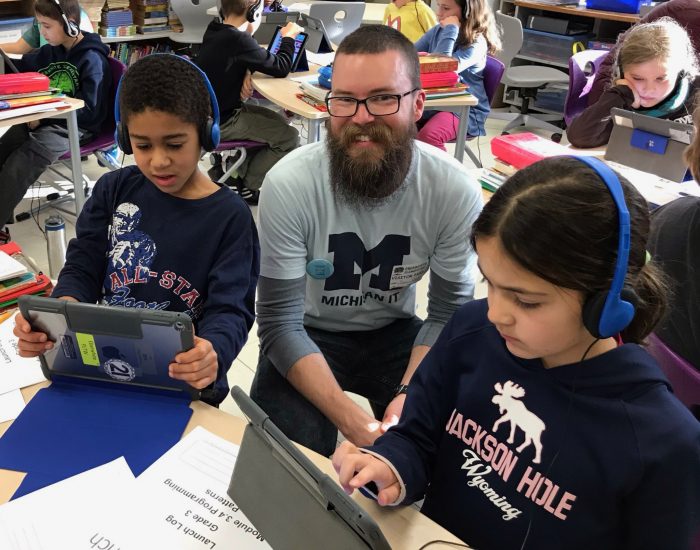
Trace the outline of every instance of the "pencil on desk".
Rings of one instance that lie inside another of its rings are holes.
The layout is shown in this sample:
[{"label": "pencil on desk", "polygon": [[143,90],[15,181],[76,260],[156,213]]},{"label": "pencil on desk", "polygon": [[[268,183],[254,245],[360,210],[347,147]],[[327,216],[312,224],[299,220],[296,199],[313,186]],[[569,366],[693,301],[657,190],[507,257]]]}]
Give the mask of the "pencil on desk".
[{"label": "pencil on desk", "polygon": [[1,323],[13,316],[16,311],[16,309],[12,309],[7,311],[0,313],[0,323]]}]

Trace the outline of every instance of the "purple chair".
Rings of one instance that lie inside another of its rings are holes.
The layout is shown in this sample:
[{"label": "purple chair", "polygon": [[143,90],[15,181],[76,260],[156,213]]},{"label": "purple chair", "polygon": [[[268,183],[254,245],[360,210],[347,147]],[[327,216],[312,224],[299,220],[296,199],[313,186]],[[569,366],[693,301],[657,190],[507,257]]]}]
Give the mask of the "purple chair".
[{"label": "purple chair", "polygon": [[692,411],[696,417],[700,420],[700,372],[692,365],[669,348],[665,343],[652,333],[647,340],[647,350],[657,361],[669,380],[677,398]]},{"label": "purple chair", "polygon": [[587,107],[587,96],[592,86],[595,75],[609,51],[605,50],[585,50],[575,54],[569,58],[569,87],[565,103],[564,114],[564,119],[567,125],[579,114]]},{"label": "purple chair", "polygon": [[[501,61],[494,57],[487,55],[486,64],[483,71],[483,77],[484,89],[490,105],[491,104],[505,70],[505,66]],[[481,162],[470,148],[467,142],[475,139],[476,136],[468,136],[465,145],[465,152],[477,168],[482,168]]]},{"label": "purple chair", "polygon": [[[115,136],[115,120],[113,110],[117,87],[122,76],[126,71],[127,67],[117,59],[109,57],[108,62],[112,77],[112,91],[108,102],[109,111],[101,131],[90,142],[80,146],[80,154],[82,158],[94,153],[99,163],[112,171],[119,169],[121,165],[108,153],[116,147]],[[33,214],[45,208],[56,208],[69,215],[75,216],[75,211],[61,208],[56,205],[68,200],[72,200],[73,189],[69,189],[67,194],[61,195],[53,198],[49,195],[50,200],[31,210]],[[53,164],[46,169],[62,178],[72,182],[72,173],[62,173],[61,168],[70,169],[71,151],[64,154]],[[84,185],[87,194],[88,186],[91,180],[83,173],[83,182],[73,182],[73,185]],[[60,192],[66,190],[56,183],[48,181],[48,183]]]},{"label": "purple chair", "polygon": [[235,174],[247,158],[247,150],[255,150],[266,146],[266,144],[261,142],[245,140],[240,140],[236,141],[221,141],[211,154],[221,154],[222,167],[227,165],[227,157],[234,159],[233,163],[226,168],[222,176],[218,178],[217,183],[224,185],[230,176]]}]

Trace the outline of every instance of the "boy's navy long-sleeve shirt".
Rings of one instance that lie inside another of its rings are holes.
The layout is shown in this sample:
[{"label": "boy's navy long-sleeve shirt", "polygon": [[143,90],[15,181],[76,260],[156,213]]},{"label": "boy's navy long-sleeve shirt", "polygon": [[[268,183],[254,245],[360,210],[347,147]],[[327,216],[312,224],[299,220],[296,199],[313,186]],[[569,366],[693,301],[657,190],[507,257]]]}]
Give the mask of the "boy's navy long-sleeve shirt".
[{"label": "boy's navy long-sleeve shirt", "polygon": [[294,39],[287,37],[282,39],[278,54],[272,54],[258,44],[252,36],[233,27],[213,20],[206,29],[196,63],[207,74],[219,103],[221,123],[228,120],[236,109],[240,108],[242,104],[240,98],[241,90],[247,70],[260,72],[267,75],[282,78],[287,76],[291,69],[294,50]]},{"label": "boy's navy long-sleeve shirt", "polygon": [[[40,72],[49,77],[51,86],[56,87],[68,96],[83,100],[86,105],[77,112],[78,127],[94,134],[99,133],[108,116],[112,116],[111,98],[112,84],[112,76],[108,61],[109,47],[103,43],[97,34],[84,32],[81,40],[68,50],[62,46],[44,45],[36,51],[25,55],[14,63],[21,72]],[[47,119],[53,124],[61,122],[54,119]]]},{"label": "boy's navy long-sleeve shirt", "polygon": [[426,497],[421,511],[474,547],[483,550],[585,550],[635,550],[686,549],[700,522],[700,424],[670,392],[667,380],[652,357],[638,345],[628,344],[578,363],[546,369],[539,359],[525,360],[512,356],[495,327],[487,319],[487,303],[483,300],[466,303],[455,314],[413,376],[400,423],[378,439],[369,451],[379,454],[394,465],[405,486],[406,503]]},{"label": "boy's navy long-sleeve shirt", "polygon": [[218,356],[219,370],[214,387],[202,391],[202,400],[212,404],[219,404],[229,394],[226,373],[245,343],[254,319],[254,298],[259,269],[259,243],[253,219],[248,206],[228,188],[223,188],[204,198],[192,200],[177,198],[160,191],[134,166],[104,175],[99,179],[76,224],[76,238],[69,243],[65,264],[53,293],[54,297],[71,296],[82,302],[99,302],[112,306],[135,307],[185,312],[193,319],[196,335],[210,341]]}]

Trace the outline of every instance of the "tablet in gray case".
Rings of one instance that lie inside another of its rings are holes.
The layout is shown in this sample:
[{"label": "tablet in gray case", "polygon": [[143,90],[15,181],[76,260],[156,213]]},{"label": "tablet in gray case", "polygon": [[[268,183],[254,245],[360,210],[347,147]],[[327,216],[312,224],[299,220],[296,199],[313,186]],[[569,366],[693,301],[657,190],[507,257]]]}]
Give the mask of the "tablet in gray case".
[{"label": "tablet in gray case", "polygon": [[110,307],[35,296],[21,296],[18,301],[21,313],[35,329],[46,333],[55,346],[40,356],[43,373],[50,380],[57,376],[141,387],[178,394],[186,394],[192,399],[198,399],[199,392],[185,382],[173,379],[168,375],[168,367],[177,353],[193,348],[193,329],[191,319],[184,313],[133,308]]},{"label": "tablet in gray case", "polygon": [[[694,135],[694,126],[644,115],[639,113],[616,108],[611,108],[611,115],[614,125],[606,150],[605,158],[636,169],[653,174],[672,181],[682,182],[686,174],[687,166],[683,158],[683,153],[686,147],[692,142]],[[665,141],[665,148],[662,155],[632,144],[635,131],[647,132],[649,135],[648,142],[653,145],[653,141],[659,142]],[[653,138],[658,135],[658,139]]]},{"label": "tablet in gray case", "polygon": [[346,494],[338,484],[310,461],[272,422],[263,410],[237,386],[232,389],[232,397],[250,421],[245,429],[228,490],[228,494],[275,550],[296,550],[302,548],[332,548],[336,550],[371,549],[376,550],[390,550],[390,546],[378,526],[365,510]]}]

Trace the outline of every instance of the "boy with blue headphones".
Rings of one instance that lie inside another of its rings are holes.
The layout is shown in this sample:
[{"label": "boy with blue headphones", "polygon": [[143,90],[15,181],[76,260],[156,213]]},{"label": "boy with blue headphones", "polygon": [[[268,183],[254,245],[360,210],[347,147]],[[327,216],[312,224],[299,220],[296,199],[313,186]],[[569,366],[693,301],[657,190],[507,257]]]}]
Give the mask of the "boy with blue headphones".
[{"label": "boy with blue headphones", "polygon": [[[137,307],[185,312],[194,320],[195,347],[174,357],[169,374],[200,390],[202,400],[216,407],[228,393],[227,372],[244,344],[254,319],[254,298],[259,268],[259,248],[256,229],[249,208],[234,192],[211,181],[197,166],[203,149],[210,151],[219,143],[218,106],[206,76],[191,62],[171,54],[152,54],[131,65],[120,84],[115,108],[118,144],[125,153],[134,155],[136,164],[102,176],[76,222],[76,237],[69,245],[64,266],[52,295],[61,298],[110,306]],[[18,316],[15,333],[19,338],[19,351],[26,356],[36,355],[51,346],[43,333],[32,332],[25,320]]]},{"label": "boy with blue headphones", "polygon": [[[89,141],[93,135],[99,132],[109,113],[108,100],[113,82],[107,59],[110,50],[96,34],[83,32],[79,29],[80,7],[77,0],[37,0],[35,5],[36,17],[40,25],[40,31],[48,43],[34,52],[25,55],[15,63],[20,72],[41,72],[50,79],[50,85],[59,89],[68,96],[82,99],[86,105],[76,113],[82,141]],[[0,139],[0,225],[9,220],[16,205],[20,202],[30,185],[35,182],[46,168],[69,150],[68,132],[65,121],[45,119],[39,122],[15,125]]]},{"label": "boy with blue headphones", "polygon": [[380,505],[407,504],[426,497],[421,511],[476,548],[484,550],[626,549],[687,548],[700,523],[700,424],[672,394],[670,385],[653,358],[640,346],[662,316],[666,297],[656,269],[645,261],[649,223],[648,205],[635,188],[596,158],[557,157],[539,162],[513,175],[488,202],[473,227],[471,240],[479,256],[479,266],[488,284],[488,299],[466,303],[454,316],[412,378],[400,423],[361,451],[346,441],[333,458],[341,483],[349,493],[372,482]]},{"label": "boy with blue headphones", "polygon": [[269,109],[245,103],[241,100],[241,91],[247,73],[257,71],[275,77],[283,78],[290,72],[294,50],[294,39],[302,29],[294,23],[288,23],[281,31],[282,39],[279,52],[275,55],[259,45],[251,35],[258,28],[264,4],[263,0],[217,0],[221,21],[212,21],[205,32],[197,63],[208,76],[221,106],[221,137],[223,141],[250,140],[264,143],[268,146],[249,152],[247,163],[241,171],[242,180],[238,186],[239,193],[250,204],[256,204],[262,182],[269,169],[281,158],[299,145],[298,132],[279,114]]}]

